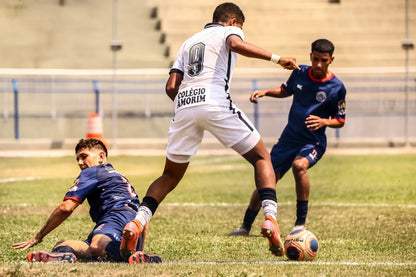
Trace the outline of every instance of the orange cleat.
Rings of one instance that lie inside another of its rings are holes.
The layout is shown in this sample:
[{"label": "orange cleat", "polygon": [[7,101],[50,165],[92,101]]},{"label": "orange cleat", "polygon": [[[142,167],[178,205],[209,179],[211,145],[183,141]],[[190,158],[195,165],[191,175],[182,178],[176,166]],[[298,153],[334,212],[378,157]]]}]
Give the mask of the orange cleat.
[{"label": "orange cleat", "polygon": [[130,256],[129,261],[128,259],[129,264],[144,263],[162,263],[162,259],[160,256],[151,254],[147,254],[141,251],[138,251],[136,252]]},{"label": "orange cleat", "polygon": [[120,253],[123,258],[127,261],[131,255],[133,255],[136,251],[136,249],[140,234],[142,233],[143,229],[138,221],[139,220],[134,219],[134,220],[127,223],[123,230],[122,234],[122,238],[120,248]]},{"label": "orange cleat", "polygon": [[270,216],[266,216],[266,217],[261,229],[261,234],[269,240],[269,249],[272,253],[274,255],[279,256],[283,256],[285,251],[283,242],[280,236],[281,233],[276,220]]},{"label": "orange cleat", "polygon": [[74,263],[76,262],[76,258],[75,254],[71,253],[50,252],[44,251],[33,251],[28,254],[27,258],[29,262],[41,262],[48,263],[46,262],[61,263]]}]

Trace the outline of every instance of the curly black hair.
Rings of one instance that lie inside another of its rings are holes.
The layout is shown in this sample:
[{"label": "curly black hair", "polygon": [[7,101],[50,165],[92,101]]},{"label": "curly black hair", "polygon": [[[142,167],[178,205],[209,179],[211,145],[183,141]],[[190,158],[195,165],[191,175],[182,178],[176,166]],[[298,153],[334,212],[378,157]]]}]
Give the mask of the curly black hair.
[{"label": "curly black hair", "polygon": [[105,152],[106,156],[108,156],[108,152],[107,148],[103,142],[101,140],[92,138],[90,139],[81,139],[77,144],[75,148],[75,153],[76,153],[81,149],[85,149],[83,148],[90,149],[95,148],[101,150]]}]

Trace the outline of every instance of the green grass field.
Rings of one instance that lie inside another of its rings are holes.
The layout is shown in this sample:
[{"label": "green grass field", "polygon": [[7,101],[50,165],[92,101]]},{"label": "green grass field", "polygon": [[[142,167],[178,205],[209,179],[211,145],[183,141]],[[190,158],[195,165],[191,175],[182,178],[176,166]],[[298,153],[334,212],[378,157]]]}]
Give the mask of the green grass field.
[{"label": "green grass field", "polygon": [[[313,262],[289,262],[286,257],[277,258],[269,253],[267,240],[261,237],[260,232],[263,216],[260,212],[249,237],[229,237],[228,233],[240,225],[249,198],[254,187],[252,168],[237,155],[225,156],[196,156],[179,186],[166,198],[152,219],[146,252],[161,254],[164,264],[133,265],[112,263],[30,264],[26,262],[27,251],[21,253],[12,249],[12,243],[26,240],[37,232],[54,208],[59,203],[79,172],[74,157],[46,158],[0,158],[0,276],[337,276],[416,276],[416,155],[403,155],[377,155],[355,156],[327,155],[309,173],[311,181],[311,196],[307,227],[316,234],[320,243],[320,252]],[[144,157],[110,156],[110,160],[117,170],[126,174],[141,198],[150,183],[161,173],[165,157]],[[94,226],[88,215],[88,204],[84,202],[66,222],[47,236],[43,242],[31,249],[36,250],[50,250],[57,241],[63,239],[85,239]],[[295,219],[295,197],[293,177],[290,172],[278,183],[279,223],[283,236],[290,232]]]}]

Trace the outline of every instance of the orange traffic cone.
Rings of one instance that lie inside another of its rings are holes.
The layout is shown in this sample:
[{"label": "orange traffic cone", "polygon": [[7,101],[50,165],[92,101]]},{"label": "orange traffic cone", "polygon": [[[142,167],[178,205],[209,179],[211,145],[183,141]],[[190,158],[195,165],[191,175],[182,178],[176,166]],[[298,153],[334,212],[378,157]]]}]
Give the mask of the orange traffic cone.
[{"label": "orange traffic cone", "polygon": [[101,140],[106,146],[108,149],[108,146],[104,138],[103,133],[103,121],[101,115],[98,114],[94,112],[88,116],[87,133],[86,138],[88,139],[92,138]]}]

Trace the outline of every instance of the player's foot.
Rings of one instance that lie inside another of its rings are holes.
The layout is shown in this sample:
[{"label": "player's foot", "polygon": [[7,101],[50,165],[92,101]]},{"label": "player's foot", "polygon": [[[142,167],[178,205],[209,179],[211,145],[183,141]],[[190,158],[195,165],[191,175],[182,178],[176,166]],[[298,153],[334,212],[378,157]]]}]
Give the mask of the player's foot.
[{"label": "player's foot", "polygon": [[229,232],[229,236],[248,236],[250,232],[250,229],[246,229],[246,228],[242,226],[238,228],[230,233]]},{"label": "player's foot", "polygon": [[151,254],[148,254],[141,251],[137,251],[129,257],[129,261],[128,259],[129,264],[144,263],[162,263],[162,259],[160,256]]},{"label": "player's foot", "polygon": [[137,245],[139,237],[143,229],[138,221],[139,220],[134,219],[134,220],[127,223],[123,230],[122,234],[122,238],[120,248],[120,253],[123,258],[127,261],[129,258],[136,250]]},{"label": "player's foot", "polygon": [[270,216],[266,216],[266,217],[261,229],[261,234],[269,240],[269,249],[272,253],[273,254],[277,256],[283,256],[284,254],[284,245],[282,240],[280,236],[281,233],[276,220]]},{"label": "player's foot", "polygon": [[76,258],[75,254],[71,253],[50,252],[44,251],[33,251],[28,254],[27,258],[29,262],[42,262],[69,263],[74,263],[76,262]]},{"label": "player's foot", "polygon": [[298,230],[303,230],[301,231],[306,230],[306,226],[304,225],[295,225],[292,230],[292,232]]}]

